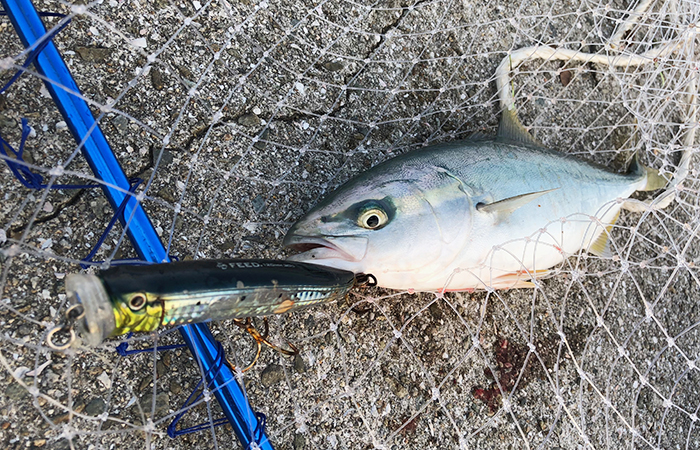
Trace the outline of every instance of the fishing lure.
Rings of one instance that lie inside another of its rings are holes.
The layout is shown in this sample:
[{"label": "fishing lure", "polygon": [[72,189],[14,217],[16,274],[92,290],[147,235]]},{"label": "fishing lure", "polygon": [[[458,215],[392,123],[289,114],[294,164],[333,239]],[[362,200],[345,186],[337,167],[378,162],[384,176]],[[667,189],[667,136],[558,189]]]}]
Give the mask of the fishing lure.
[{"label": "fishing lure", "polygon": [[[201,322],[278,314],[322,303],[328,303],[343,298],[354,285],[367,283],[371,276],[305,263],[271,260],[193,260],[143,266],[117,266],[94,275],[86,274],[71,274],[66,277],[66,292],[72,305],[66,312],[66,323],[51,330],[47,337],[48,344],[55,349],[66,349],[76,338],[73,326],[77,325],[78,331],[89,346],[97,346],[105,339],[133,332],[152,332],[162,327]],[[58,332],[70,332],[68,342],[61,344],[55,341]]]}]

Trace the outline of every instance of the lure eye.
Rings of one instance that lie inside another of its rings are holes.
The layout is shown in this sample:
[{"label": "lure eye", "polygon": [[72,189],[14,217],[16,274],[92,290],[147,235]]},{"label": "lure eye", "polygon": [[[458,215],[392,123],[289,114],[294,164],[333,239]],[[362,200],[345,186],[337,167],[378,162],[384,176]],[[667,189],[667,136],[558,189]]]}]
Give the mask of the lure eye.
[{"label": "lure eye", "polygon": [[361,227],[372,230],[376,230],[381,228],[388,223],[388,217],[386,213],[381,209],[377,208],[373,208],[362,212],[358,219],[358,223]]},{"label": "lure eye", "polygon": [[129,303],[129,308],[133,311],[137,311],[143,308],[146,304],[146,299],[144,295],[142,294],[136,294],[130,298]]}]

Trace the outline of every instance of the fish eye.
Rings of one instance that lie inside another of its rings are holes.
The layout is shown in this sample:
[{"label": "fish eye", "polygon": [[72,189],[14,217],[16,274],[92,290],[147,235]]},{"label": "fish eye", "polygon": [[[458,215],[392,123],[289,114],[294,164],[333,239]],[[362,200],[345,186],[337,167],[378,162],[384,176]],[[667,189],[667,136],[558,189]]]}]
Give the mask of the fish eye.
[{"label": "fish eye", "polygon": [[130,298],[128,303],[129,307],[132,311],[137,311],[143,308],[146,304],[146,299],[144,295],[139,293],[134,295]]},{"label": "fish eye", "polygon": [[388,223],[388,217],[386,213],[381,209],[377,208],[373,208],[362,212],[358,219],[358,223],[361,227],[372,230],[376,230],[381,228]]}]

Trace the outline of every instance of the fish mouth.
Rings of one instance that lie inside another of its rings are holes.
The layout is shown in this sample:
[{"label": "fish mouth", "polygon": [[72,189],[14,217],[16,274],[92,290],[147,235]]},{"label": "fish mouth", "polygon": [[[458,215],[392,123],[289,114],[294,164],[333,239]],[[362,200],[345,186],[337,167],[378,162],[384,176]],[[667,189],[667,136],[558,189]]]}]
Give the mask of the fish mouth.
[{"label": "fish mouth", "polygon": [[[283,245],[300,253],[291,256],[287,259],[298,261],[311,261],[329,259],[337,259],[354,262],[362,259],[366,251],[367,244],[366,240],[355,237],[336,236],[318,237],[292,234],[288,234],[284,240]],[[331,241],[331,239],[349,244],[345,246],[339,245]]]}]

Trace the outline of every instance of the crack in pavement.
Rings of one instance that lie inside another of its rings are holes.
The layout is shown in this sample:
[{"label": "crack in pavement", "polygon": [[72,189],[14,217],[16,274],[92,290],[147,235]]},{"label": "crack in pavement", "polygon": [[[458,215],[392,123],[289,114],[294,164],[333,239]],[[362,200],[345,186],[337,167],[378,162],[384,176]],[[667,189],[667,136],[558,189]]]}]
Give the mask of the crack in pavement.
[{"label": "crack in pavement", "polygon": [[[77,203],[87,189],[79,189],[75,194],[65,201],[56,206],[53,212],[36,218],[31,224],[34,225],[48,222],[56,218],[67,208]],[[13,238],[20,238],[16,234],[21,234],[22,230],[29,226],[29,221],[27,221],[9,228],[9,232]]]},{"label": "crack in pavement", "polygon": [[[379,33],[380,37],[379,41],[370,49],[364,59],[368,59],[376,53],[385,43],[387,38],[387,34],[391,31],[398,28],[409,12],[419,5],[427,2],[429,0],[419,0],[413,4],[402,8],[402,11],[398,18],[397,18],[392,22],[383,27]],[[350,78],[354,78],[355,75],[364,69],[360,69]]]},{"label": "crack in pavement", "polygon": [[[364,60],[370,60],[386,42],[388,34],[393,30],[397,29],[408,14],[411,11],[417,6],[426,2],[429,0],[419,0],[411,5],[403,7],[400,15],[392,22],[383,27],[379,33],[380,38],[374,46],[372,46],[364,57]],[[345,105],[349,104],[349,99],[350,83],[358,77],[360,73],[365,70],[368,64],[365,64],[354,72],[344,78],[345,84],[349,89],[345,89]]]}]

